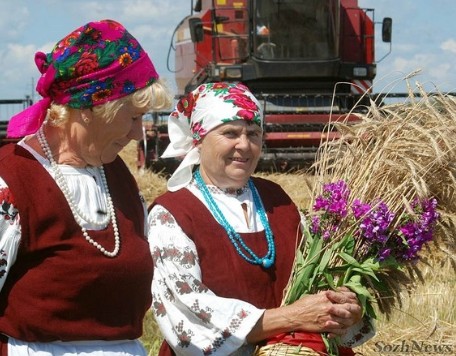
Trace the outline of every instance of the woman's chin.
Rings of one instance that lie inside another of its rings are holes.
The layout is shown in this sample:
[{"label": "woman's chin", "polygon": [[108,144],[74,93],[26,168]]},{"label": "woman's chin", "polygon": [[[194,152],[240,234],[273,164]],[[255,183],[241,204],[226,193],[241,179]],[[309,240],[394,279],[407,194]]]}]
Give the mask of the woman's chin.
[{"label": "woman's chin", "polygon": [[[231,174],[230,175],[238,181],[242,181],[246,183],[252,174],[253,172],[251,165],[232,165],[231,164],[230,169]],[[243,186],[244,184],[240,185]]]}]

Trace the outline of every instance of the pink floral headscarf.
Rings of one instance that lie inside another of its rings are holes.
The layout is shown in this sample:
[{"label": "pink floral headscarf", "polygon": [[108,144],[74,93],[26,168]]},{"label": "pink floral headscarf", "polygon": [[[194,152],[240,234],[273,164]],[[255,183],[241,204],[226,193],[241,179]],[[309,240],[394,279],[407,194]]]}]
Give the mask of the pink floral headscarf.
[{"label": "pink floral headscarf", "polygon": [[78,109],[85,109],[117,99],[130,94],[151,84],[159,78],[152,62],[137,40],[119,23],[112,20],[104,20],[97,22],[91,22],[73,31],[55,45],[51,53],[36,52],[35,62],[41,74],[40,78],[37,84],[37,90],[43,99],[10,119],[7,133],[9,137],[21,137],[36,132],[46,117],[47,110],[52,102]]},{"label": "pink floral headscarf", "polygon": [[250,121],[262,127],[263,121],[263,112],[258,101],[245,85],[238,83],[217,82],[219,83],[207,83],[201,85],[178,102],[176,108],[171,114],[168,121],[168,130],[170,143],[162,156],[163,158],[184,157],[181,163],[168,181],[168,190],[175,191],[186,186],[191,181],[193,166],[200,163],[200,154],[196,144],[210,131],[220,125],[231,121],[240,120]]}]

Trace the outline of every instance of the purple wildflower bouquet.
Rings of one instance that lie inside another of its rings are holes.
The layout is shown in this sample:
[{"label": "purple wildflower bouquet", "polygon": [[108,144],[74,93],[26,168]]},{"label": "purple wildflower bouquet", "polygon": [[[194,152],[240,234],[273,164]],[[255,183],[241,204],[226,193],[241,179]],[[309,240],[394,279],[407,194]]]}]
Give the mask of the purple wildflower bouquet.
[{"label": "purple wildflower bouquet", "polygon": [[[324,184],[322,194],[315,198],[312,212],[306,212],[307,220],[303,238],[297,252],[294,270],[284,297],[284,304],[289,304],[306,294],[316,293],[320,290],[333,289],[344,286],[356,293],[362,307],[364,315],[376,319],[376,314],[372,303],[381,301],[382,295],[388,294],[388,287],[391,287],[391,274],[416,261],[423,246],[433,239],[433,231],[440,214],[436,211],[437,203],[435,198],[425,199],[415,198],[409,203],[405,202],[401,208],[393,211],[380,198],[367,202],[351,196],[350,189],[342,179],[338,182]],[[337,355],[337,339],[328,339],[323,335],[329,354]],[[397,284],[402,280],[397,279]]]}]

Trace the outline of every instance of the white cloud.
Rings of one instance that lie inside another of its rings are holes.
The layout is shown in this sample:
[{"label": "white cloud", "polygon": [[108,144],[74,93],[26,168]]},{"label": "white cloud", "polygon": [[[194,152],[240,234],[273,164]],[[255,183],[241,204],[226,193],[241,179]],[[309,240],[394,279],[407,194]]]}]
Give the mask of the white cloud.
[{"label": "white cloud", "polygon": [[422,68],[428,66],[434,59],[434,55],[417,54],[409,58],[403,57],[397,57],[393,62],[393,69],[400,72],[407,74],[417,69],[418,68]]},{"label": "white cloud", "polygon": [[27,20],[30,14],[28,8],[24,6],[19,6],[12,2],[0,1],[0,44],[6,43],[13,40],[17,39],[21,34],[23,30],[26,26]]},{"label": "white cloud", "polygon": [[173,24],[173,14],[176,13],[176,9],[183,9],[178,3],[183,1],[153,0],[112,0],[108,2],[96,1],[83,1],[83,6],[81,6],[81,1],[70,1],[66,0],[65,6],[73,19],[78,19],[78,23],[83,24],[84,22],[109,18],[120,22],[126,26],[131,31],[132,25],[145,24],[153,24],[160,23],[164,26]]},{"label": "white cloud", "polygon": [[159,4],[156,2],[144,0],[136,0],[134,1],[124,1],[125,4],[123,14],[127,21],[139,20],[143,20],[145,19],[150,20],[156,18],[160,16],[166,16],[166,10],[169,6],[169,1],[158,1]]},{"label": "white cloud", "polygon": [[456,40],[454,39],[450,39],[443,42],[440,47],[442,50],[447,51],[452,53],[456,53]]},{"label": "white cloud", "polygon": [[37,49],[34,45],[28,45],[8,44],[0,60],[0,66],[9,68],[5,72],[4,70],[0,78],[0,85],[4,88],[8,88],[7,92],[10,94],[7,98],[5,95],[1,99],[10,98],[16,99],[33,94],[34,90],[32,82],[37,70],[34,63],[34,55]]},{"label": "white cloud", "polygon": [[[408,82],[413,88],[417,82],[427,90],[432,91],[436,90],[449,91],[454,91],[456,84],[448,73],[452,73],[453,64],[453,60],[452,56],[446,56],[438,53],[430,54],[425,54],[419,53],[409,57],[403,55],[395,58],[387,68],[381,67],[375,83],[377,88],[386,87],[390,88],[394,86],[393,92],[404,92],[406,87],[405,77],[409,76]],[[385,89],[377,90],[384,92]]]}]

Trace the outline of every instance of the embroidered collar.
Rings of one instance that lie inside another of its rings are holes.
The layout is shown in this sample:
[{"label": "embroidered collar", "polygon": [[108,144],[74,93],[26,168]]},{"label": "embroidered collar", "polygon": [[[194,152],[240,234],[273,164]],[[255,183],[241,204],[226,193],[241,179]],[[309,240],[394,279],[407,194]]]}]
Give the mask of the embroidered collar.
[{"label": "embroidered collar", "polygon": [[[248,182],[244,187],[238,188],[220,188],[216,186],[212,185],[207,185],[207,189],[213,194],[221,194],[234,196],[238,197],[245,193],[249,191],[249,190]],[[198,185],[194,179],[193,178],[191,184],[199,189]]]},{"label": "embroidered collar", "polygon": [[248,191],[248,187],[246,184],[244,187],[238,188],[226,188],[224,189],[216,187],[215,188],[219,190],[223,193],[228,195],[232,195],[239,196],[243,194]]}]

